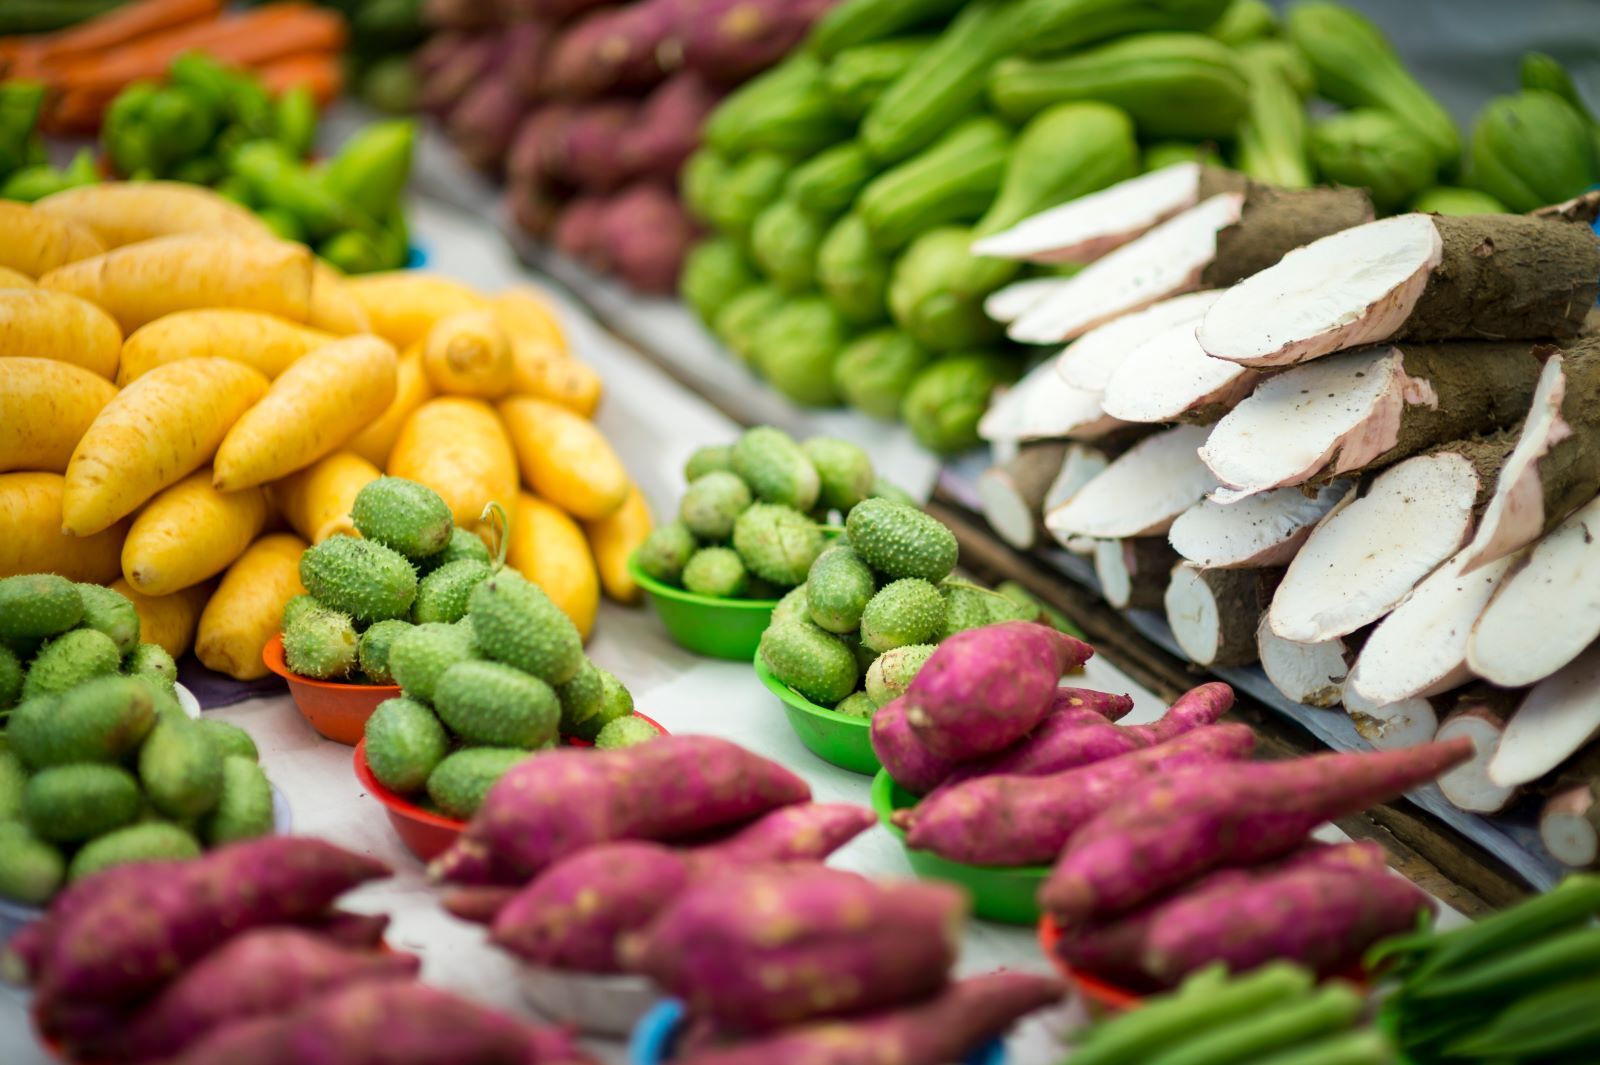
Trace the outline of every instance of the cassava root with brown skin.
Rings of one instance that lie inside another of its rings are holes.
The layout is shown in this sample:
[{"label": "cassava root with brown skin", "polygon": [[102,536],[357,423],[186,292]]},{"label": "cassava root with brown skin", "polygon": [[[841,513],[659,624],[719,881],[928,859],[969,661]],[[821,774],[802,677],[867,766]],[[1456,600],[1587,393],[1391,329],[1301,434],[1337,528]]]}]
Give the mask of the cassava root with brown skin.
[{"label": "cassava root with brown skin", "polygon": [[1164,597],[1173,569],[1180,559],[1164,536],[1147,536],[1096,542],[1094,558],[1096,575],[1107,602],[1118,609],[1159,610],[1164,609]]},{"label": "cassava root with brown skin", "polygon": [[1242,666],[1255,662],[1258,657],[1256,633],[1270,595],[1264,592],[1281,575],[1281,571],[1203,569],[1185,561],[1173,567],[1164,597],[1165,616],[1182,650],[1198,665],[1216,667]]},{"label": "cassava root with brown skin", "polygon": [[977,489],[985,518],[1000,537],[1018,550],[1029,550],[1039,539],[1044,501],[1048,490],[1061,472],[1069,446],[1066,442],[1043,441],[1023,444],[1015,457],[980,474]]},{"label": "cassava root with brown skin", "polygon": [[1594,782],[1571,785],[1555,793],[1546,801],[1540,816],[1540,838],[1554,857],[1568,867],[1593,869],[1600,866],[1600,796],[1600,790]]}]

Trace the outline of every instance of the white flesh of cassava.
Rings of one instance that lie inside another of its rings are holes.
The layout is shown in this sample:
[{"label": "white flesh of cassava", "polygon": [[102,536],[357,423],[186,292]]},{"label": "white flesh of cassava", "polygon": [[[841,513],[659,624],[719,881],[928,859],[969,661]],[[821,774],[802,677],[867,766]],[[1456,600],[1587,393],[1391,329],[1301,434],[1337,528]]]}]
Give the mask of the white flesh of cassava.
[{"label": "white flesh of cassava", "polygon": [[1004,324],[1012,323],[1053,295],[1065,290],[1071,283],[1071,278],[1055,277],[1029,278],[1010,284],[994,292],[985,299],[984,311],[992,320]]},{"label": "white flesh of cassava", "polygon": [[1134,606],[1136,581],[1139,587],[1141,602],[1136,606],[1147,609],[1153,605],[1152,593],[1158,598],[1170,578],[1171,558],[1165,559],[1159,573],[1138,571],[1136,567],[1141,557],[1150,554],[1135,549],[1136,541],[1112,540],[1092,540],[1096,577],[1100,584],[1103,596],[1110,605],[1118,609],[1127,609]]},{"label": "white flesh of cassava", "polygon": [[1536,540],[1543,531],[1545,519],[1543,486],[1539,474],[1539,462],[1551,448],[1572,434],[1561,414],[1566,388],[1563,359],[1559,354],[1550,356],[1542,368],[1528,413],[1512,452],[1499,472],[1494,491],[1466,556],[1469,569],[1503,557]]},{"label": "white flesh of cassava", "polygon": [[1094,447],[1083,444],[1074,444],[1069,447],[1060,472],[1047,490],[1043,506],[1046,512],[1065,503],[1087,484],[1105,470],[1110,461],[1105,453]]},{"label": "white flesh of cassava", "polygon": [[1197,162],[1175,164],[1147,173],[1033,215],[1010,228],[973,243],[973,255],[1046,263],[1063,262],[1090,262],[1133,239],[1168,218],[1197,204],[1202,169]]},{"label": "white flesh of cassava", "polygon": [[1058,540],[1072,535],[1110,539],[1163,534],[1177,516],[1217,485],[1195,451],[1205,434],[1204,429],[1181,425],[1141,441],[1109,465],[1106,470],[1083,487],[1073,498],[1047,515],[1046,525]]},{"label": "white flesh of cassava", "polygon": [[1332,476],[1362,468],[1397,444],[1405,407],[1437,402],[1431,383],[1405,375],[1401,350],[1389,346],[1342,355],[1288,371],[1266,380],[1213,427],[1200,456],[1229,490],[1217,494],[1219,501],[1232,501],[1273,488],[1303,483],[1322,471]]},{"label": "white flesh of cassava", "polygon": [[1279,692],[1295,702],[1316,707],[1330,707],[1339,703],[1348,668],[1345,658],[1346,648],[1343,640],[1338,638],[1315,644],[1303,644],[1285,640],[1273,634],[1264,616],[1257,630],[1257,651],[1263,670]]},{"label": "white flesh of cassava", "polygon": [[[1567,665],[1600,635],[1600,501],[1599,497],[1550,532],[1529,552],[1525,564],[1506,579],[1475,624],[1467,650],[1467,662],[1474,672],[1493,683],[1510,688],[1536,683]],[[1486,573],[1505,559],[1484,568]]]},{"label": "white flesh of cassava", "polygon": [[1290,365],[1351,348],[1380,342],[1394,335],[1409,316],[1442,258],[1442,239],[1429,215],[1411,214],[1372,222],[1326,236],[1285,255],[1279,262],[1236,285],[1210,309],[1197,331],[1201,344],[1211,355],[1251,365]]},{"label": "white flesh of cassava", "polygon": [[1053,360],[1049,360],[1032,370],[1013,386],[999,395],[979,421],[979,434],[985,441],[1058,439],[1077,434],[1090,439],[1103,435],[1125,424],[1105,414],[1098,394],[1071,387],[1062,379]]},{"label": "white flesh of cassava", "polygon": [[1555,794],[1547,801],[1540,818],[1540,835],[1547,848],[1556,859],[1565,865],[1576,868],[1592,868],[1600,861],[1600,823],[1592,814],[1597,801],[1593,784],[1579,784]]},{"label": "white flesh of cassava", "polygon": [[1203,272],[1216,256],[1216,233],[1240,220],[1243,193],[1224,193],[1213,197],[1154,228],[1136,240],[1097,260],[1010,324],[1008,335],[1018,342],[1048,344],[1070,340],[1107,321],[1201,286]]},{"label": "white flesh of cassava", "polygon": [[1422,581],[1376,628],[1363,647],[1348,681],[1367,700],[1385,704],[1412,697],[1437,695],[1468,681],[1474,675],[1467,663],[1467,649],[1472,627],[1513,563],[1510,557],[1465,575],[1462,571],[1463,555],[1459,553]]},{"label": "white flesh of cassava", "polygon": [[1353,484],[1347,480],[1338,480],[1324,486],[1310,498],[1298,488],[1276,489],[1228,505],[1205,499],[1179,516],[1169,532],[1169,540],[1181,556],[1205,568],[1256,568],[1287,565],[1309,536],[1315,524],[1348,497]]},{"label": "white flesh of cassava", "polygon": [[1437,712],[1427,699],[1413,698],[1386,705],[1377,705],[1361,699],[1353,689],[1346,685],[1342,702],[1358,733],[1376,749],[1387,750],[1414,747],[1429,742],[1434,738],[1438,728]]},{"label": "white flesh of cassava", "polygon": [[1499,785],[1489,779],[1487,767],[1499,745],[1505,723],[1490,712],[1470,710],[1450,716],[1439,726],[1435,739],[1443,741],[1465,737],[1473,740],[1474,752],[1470,760],[1441,775],[1437,782],[1441,791],[1452,804],[1463,810],[1480,813],[1497,813],[1504,809],[1516,795],[1518,788]]},{"label": "white flesh of cassava", "polygon": [[1102,398],[1102,406],[1109,415],[1134,423],[1160,423],[1179,419],[1187,413],[1205,406],[1232,407],[1247,396],[1263,376],[1262,372],[1211,357],[1198,345],[1192,324],[1175,325],[1127,354],[1112,374]]},{"label": "white flesh of cassava", "polygon": [[1194,327],[1223,291],[1213,289],[1183,294],[1114,319],[1089,331],[1067,346],[1056,365],[1065,381],[1075,387],[1096,392],[1104,391],[1113,373],[1125,357],[1144,343],[1174,326],[1185,324]]},{"label": "white flesh of cassava", "polygon": [[1203,578],[1199,568],[1190,563],[1179,563],[1172,571],[1164,597],[1165,616],[1180,647],[1193,663],[1204,666],[1215,663],[1222,642],[1224,620],[1216,597]]},{"label": "white flesh of cassava", "polygon": [[1504,787],[1531,783],[1552,770],[1600,734],[1600,644],[1596,645],[1558,672],[1533,687],[1510,720],[1489,770],[1490,779]]},{"label": "white flesh of cassava", "polygon": [[1020,550],[1030,549],[1036,541],[1036,528],[1038,517],[1031,511],[1022,495],[1017,491],[1002,467],[997,466],[985,471],[977,480],[976,488],[985,520],[1002,540]]},{"label": "white flesh of cassava", "polygon": [[1457,453],[1446,452],[1412,458],[1384,472],[1373,481],[1370,491],[1320,523],[1291,563],[1269,610],[1274,633],[1297,642],[1318,642],[1347,634],[1387,614],[1413,587],[1461,547],[1471,530],[1472,513],[1478,490],[1478,473],[1470,461]]}]

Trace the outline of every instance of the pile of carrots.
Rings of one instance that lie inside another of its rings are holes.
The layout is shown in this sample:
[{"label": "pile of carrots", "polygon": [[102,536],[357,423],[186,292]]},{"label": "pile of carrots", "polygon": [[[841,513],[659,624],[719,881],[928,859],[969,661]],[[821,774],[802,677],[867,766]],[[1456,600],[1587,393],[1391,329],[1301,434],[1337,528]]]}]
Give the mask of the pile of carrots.
[{"label": "pile of carrots", "polygon": [[340,90],[339,53],[346,40],[346,25],[335,11],[300,2],[269,3],[244,13],[223,13],[223,0],[137,0],[75,27],[50,34],[0,38],[0,77],[38,80],[47,86],[48,96],[41,124],[50,133],[82,133],[96,130],[106,107],[123,88],[136,81],[160,81],[172,60],[188,51],[202,51],[222,62],[252,69],[275,94],[300,83],[309,87],[320,104],[329,102]]}]

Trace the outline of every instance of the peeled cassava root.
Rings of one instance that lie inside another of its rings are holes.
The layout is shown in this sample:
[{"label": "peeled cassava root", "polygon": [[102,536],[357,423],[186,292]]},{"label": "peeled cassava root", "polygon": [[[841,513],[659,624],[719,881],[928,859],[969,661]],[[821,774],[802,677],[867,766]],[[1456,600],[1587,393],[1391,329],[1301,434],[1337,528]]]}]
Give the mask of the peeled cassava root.
[{"label": "peeled cassava root", "polygon": [[1549,773],[1600,735],[1600,645],[1593,646],[1569,665],[1531,688],[1508,722],[1488,769],[1489,780],[1504,787],[1530,783]]},{"label": "peeled cassava root", "polygon": [[1471,339],[1566,338],[1576,336],[1600,289],[1600,247],[1587,227],[1566,221],[1507,215],[1452,217],[1412,213],[1330,233],[1235,286],[1210,309],[1196,333],[1204,349],[1215,357],[1253,366],[1287,365],[1382,341]]},{"label": "peeled cassava root", "polygon": [[1178,558],[1165,538],[1158,535],[1117,540],[1103,540],[1095,542],[1094,555],[1095,573],[1101,587],[1101,593],[1108,603],[1117,609],[1164,610],[1164,596]]},{"label": "peeled cassava root", "polygon": [[1438,712],[1431,700],[1416,697],[1389,704],[1379,704],[1363,699],[1354,688],[1346,684],[1342,693],[1344,707],[1356,730],[1369,743],[1377,750],[1396,750],[1419,746],[1434,740],[1439,724]]},{"label": "peeled cassava root", "polygon": [[1544,805],[1539,822],[1541,839],[1552,855],[1566,866],[1577,868],[1600,868],[1600,800],[1595,783],[1580,783],[1563,789],[1550,797]]},{"label": "peeled cassava root", "polygon": [[1292,249],[1372,219],[1372,205],[1364,192],[1352,189],[1280,189],[1251,185],[1248,190],[1216,194],[1160,224],[1085,268],[1080,274],[1039,291],[1036,300],[1008,327],[1008,335],[1019,342],[1044,344],[1068,340],[1118,316],[1186,292],[1229,286],[1271,266]]},{"label": "peeled cassava root", "polygon": [[1173,567],[1163,601],[1166,616],[1175,638],[1186,655],[1198,665],[1216,667],[1241,666],[1257,660],[1257,632],[1266,599],[1263,584],[1277,577],[1277,571],[1237,570],[1207,570],[1186,562]]},{"label": "peeled cassava root", "polygon": [[1272,632],[1267,618],[1262,616],[1257,630],[1257,653],[1262,668],[1277,690],[1291,700],[1308,706],[1329,707],[1339,704],[1349,668],[1345,643],[1340,637],[1316,643],[1301,643],[1283,639]]},{"label": "peeled cassava root", "polygon": [[1014,385],[1001,391],[980,420],[978,429],[981,437],[992,442],[1064,439],[1097,440],[1125,427],[1125,423],[1107,415],[1101,406],[1099,393],[1070,385],[1060,377],[1054,359],[1037,366]]},{"label": "peeled cassava root", "polygon": [[1179,421],[1195,424],[1213,424],[1251,393],[1264,377],[1263,372],[1208,356],[1196,338],[1192,323],[1173,326],[1127,353],[1117,366],[1106,385],[1101,403],[1107,415],[1132,423],[1159,423]]},{"label": "peeled cassava root", "polygon": [[1202,290],[1173,297],[1121,316],[1091,330],[1074,340],[1055,361],[1060,375],[1070,386],[1098,394],[1104,392],[1117,369],[1129,354],[1148,341],[1176,326],[1188,326],[1192,332],[1209,308],[1221,294],[1221,290]]},{"label": "peeled cassava root", "polygon": [[1489,814],[1503,811],[1520,793],[1518,786],[1499,784],[1489,778],[1488,766],[1498,748],[1506,726],[1504,699],[1495,698],[1461,706],[1439,726],[1436,737],[1441,742],[1463,737],[1472,741],[1475,750],[1471,759],[1441,775],[1437,783],[1445,797],[1458,808],[1472,812]]},{"label": "peeled cassava root", "polygon": [[1299,550],[1318,522],[1349,497],[1353,482],[1341,479],[1328,483],[1311,495],[1296,487],[1273,490],[1226,505],[1210,499],[1195,504],[1175,520],[1168,534],[1172,547],[1185,559],[1205,568],[1226,569],[1273,567],[1287,564]]},{"label": "peeled cassava root", "polygon": [[1196,453],[1206,437],[1205,429],[1180,425],[1140,441],[1114,461],[1067,502],[1046,514],[1045,526],[1058,540],[1065,537],[1124,538],[1156,535],[1165,532],[1180,514],[1217,486],[1215,478]]},{"label": "peeled cassava root", "polygon": [[990,468],[978,477],[977,490],[984,516],[997,535],[1019,550],[1027,550],[1037,542],[1044,502],[1048,491],[1059,475],[1067,456],[1068,445],[1063,442],[1044,441],[1024,445],[1010,461]]}]

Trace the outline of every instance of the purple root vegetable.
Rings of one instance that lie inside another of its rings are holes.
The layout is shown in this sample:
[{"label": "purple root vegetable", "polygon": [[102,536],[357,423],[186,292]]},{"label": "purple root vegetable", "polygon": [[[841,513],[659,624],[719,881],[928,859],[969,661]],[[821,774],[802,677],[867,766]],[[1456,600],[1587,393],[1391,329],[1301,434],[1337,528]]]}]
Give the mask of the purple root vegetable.
[{"label": "purple root vegetable", "polygon": [[937,883],[874,881],[852,873],[811,865],[716,874],[697,881],[663,910],[648,929],[622,939],[618,951],[625,966],[648,977],[685,1002],[689,1010],[730,1031],[759,1032],[817,1017],[880,1009],[930,994],[942,987],[957,954],[967,905],[962,891]]},{"label": "purple root vegetable", "polygon": [[1107,693],[1088,689],[1062,686],[1057,688],[1052,700],[1051,713],[1058,713],[1068,710],[1089,710],[1114,723],[1131,712],[1134,707],[1132,695]]},{"label": "purple root vegetable", "polygon": [[557,157],[558,139],[576,109],[575,105],[562,102],[542,104],[527,114],[519,126],[508,151],[506,167],[508,180],[514,184],[531,182],[547,185],[554,183],[552,166]]},{"label": "purple root vegetable", "polygon": [[441,899],[441,907],[460,920],[491,927],[500,913],[516,896],[519,889],[511,887],[455,887],[445,892]]},{"label": "purple root vegetable", "polygon": [[599,843],[628,839],[667,841],[695,836],[745,822],[781,807],[810,800],[810,787],[792,771],[726,740],[709,736],[665,736],[650,743],[614,751],[558,750],[512,768],[492,789],[456,844],[429,866],[433,877],[460,883],[523,884],[558,859]]},{"label": "purple root vegetable", "polygon": [[1031,622],[1009,622],[960,632],[943,641],[914,678],[905,693],[906,717],[925,747],[936,755],[955,761],[970,761],[1003,750],[1032,731],[1050,710],[1060,675],[1086,662],[1093,652],[1087,644],[1049,627]]},{"label": "purple root vegetable", "polygon": [[1473,755],[1473,742],[1464,739],[1399,750],[1357,754],[1329,754],[1269,764],[1221,764],[1171,780],[1149,782],[1130,792],[1076,832],[1039,893],[1040,904],[1062,925],[1126,912],[1219,866],[1253,864],[1286,854],[1303,844],[1308,833],[1321,822],[1351,815],[1428,782]]},{"label": "purple root vegetable", "polygon": [[71,884],[54,898],[42,916],[21,929],[0,947],[0,978],[19,987],[42,983],[57,937],[80,915],[101,899],[117,895],[162,869],[174,865],[166,862],[142,862],[112,867]]},{"label": "purple root vegetable", "polygon": [[879,708],[871,718],[870,737],[873,751],[889,775],[900,787],[915,795],[927,795],[957,771],[958,763],[935,755],[920,740],[907,719],[905,700],[903,696]]},{"label": "purple root vegetable", "polygon": [[314,1001],[333,990],[358,983],[414,979],[420,968],[420,959],[408,953],[346,950],[312,933],[288,927],[255,930],[236,937],[203,958],[141,1008],[129,1022],[107,1039],[69,1042],[77,1061],[137,1061],[168,1058],[219,1028],[253,1018],[280,1015]]},{"label": "purple root vegetable", "polygon": [[915,1004],[852,1019],[813,1023],[788,1029],[771,1036],[693,1052],[682,1058],[682,1065],[935,1065],[968,1059],[975,1048],[999,1036],[1026,1015],[1061,1001],[1066,988],[1053,978],[1020,973],[998,972],[954,983],[936,995]]},{"label": "purple root vegetable", "polygon": [[657,84],[669,73],[662,63],[673,60],[672,49],[664,48],[677,31],[679,0],[643,0],[638,3],[602,10],[579,20],[563,31],[547,55],[541,86],[547,95],[575,99],[590,99],[609,94],[630,94]]},{"label": "purple root vegetable", "polygon": [[548,239],[557,224],[562,212],[562,202],[547,189],[535,182],[508,185],[506,196],[506,211],[513,223],[523,232],[541,239]]},{"label": "purple root vegetable", "polygon": [[414,52],[412,60],[413,66],[419,78],[425,81],[450,61],[461,48],[470,44],[474,39],[472,34],[459,31],[448,31],[433,34]]},{"label": "purple root vegetable", "polygon": [[575,259],[602,270],[610,267],[605,245],[605,220],[609,200],[595,196],[580,196],[563,206],[553,228],[553,242],[558,249]]},{"label": "purple root vegetable", "polygon": [[672,189],[654,185],[636,185],[621,193],[607,207],[604,223],[604,241],[612,268],[618,277],[638,292],[665,295],[676,293],[682,261],[697,238],[696,227]]},{"label": "purple root vegetable", "polygon": [[391,874],[386,864],[313,838],[280,836],[232,844],[169,870],[141,869],[144,875],[119,883],[119,890],[99,896],[63,924],[55,936],[42,972],[41,998],[97,1000],[112,1004],[140,997],[228,939],[258,926],[299,922],[323,914],[336,897],[361,884]]},{"label": "purple root vegetable", "polygon": [[624,186],[633,177],[633,168],[626,154],[626,140],[640,119],[637,102],[612,100],[589,103],[564,112],[565,119],[548,138],[542,158],[543,171],[547,178],[590,194],[614,192]]},{"label": "purple root vegetable", "polygon": [[725,838],[697,847],[693,853],[698,857],[738,863],[805,861],[821,861],[872,825],[876,817],[869,808],[848,804],[806,803],[784,807],[767,814]]},{"label": "purple root vegetable", "polygon": [[738,85],[776,63],[795,49],[818,16],[834,5],[835,0],[704,0],[687,17],[683,43],[685,66],[722,85]]},{"label": "purple root vegetable", "polygon": [[620,153],[629,178],[670,185],[674,183],[685,160],[700,146],[700,127],[719,101],[719,96],[696,74],[683,71],[662,84],[645,101],[630,129],[622,137]]},{"label": "purple root vegetable", "polygon": [[337,945],[353,949],[376,949],[381,943],[390,923],[390,917],[385,914],[364,914],[334,909],[317,918],[301,922],[299,927],[303,930],[321,937]]},{"label": "purple root vegetable", "polygon": [[496,74],[471,89],[450,114],[447,131],[452,143],[469,165],[492,174],[500,173],[522,117],[525,105],[516,86],[504,74]]},{"label": "purple root vegetable", "polygon": [[909,813],[907,845],[956,861],[989,866],[1030,865],[1054,861],[1078,829],[1143,782],[1187,768],[1248,758],[1254,749],[1254,734],[1247,725],[1234,724],[1203,727],[1164,744],[1068,771],[1041,776],[995,775],[942,786]]},{"label": "purple root vegetable", "polygon": [[504,53],[504,46],[492,35],[481,35],[463,44],[422,83],[419,93],[419,104],[422,110],[436,118],[444,120],[476,85],[484,78],[491,75]]}]

